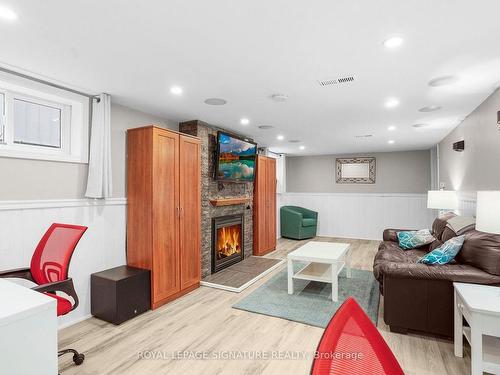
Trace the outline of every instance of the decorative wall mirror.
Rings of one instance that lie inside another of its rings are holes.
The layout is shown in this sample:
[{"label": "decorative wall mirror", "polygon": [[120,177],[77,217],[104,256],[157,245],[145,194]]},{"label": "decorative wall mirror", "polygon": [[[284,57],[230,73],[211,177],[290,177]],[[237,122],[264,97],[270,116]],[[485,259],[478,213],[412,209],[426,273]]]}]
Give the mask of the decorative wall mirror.
[{"label": "decorative wall mirror", "polygon": [[336,183],[353,184],[374,184],[376,180],[376,159],[373,157],[362,157],[358,158],[336,158]]}]

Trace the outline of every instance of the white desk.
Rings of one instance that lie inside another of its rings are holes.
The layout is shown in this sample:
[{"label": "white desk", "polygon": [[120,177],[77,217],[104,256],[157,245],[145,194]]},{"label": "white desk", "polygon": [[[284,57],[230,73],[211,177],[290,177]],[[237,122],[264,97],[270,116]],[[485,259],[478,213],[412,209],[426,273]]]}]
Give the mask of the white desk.
[{"label": "white desk", "polygon": [[56,375],[58,371],[57,342],[57,323],[56,300],[5,279],[0,279],[0,374],[19,375],[35,374],[40,375]]},{"label": "white desk", "polygon": [[[311,241],[292,252],[287,255],[288,269],[288,294],[293,294],[293,279],[299,279],[323,282],[332,284],[332,300],[338,302],[338,275],[345,265],[346,266],[347,278],[351,278],[350,255],[350,245],[345,243],[319,242]],[[293,265],[293,261],[310,262],[294,275]]]},{"label": "white desk", "polygon": [[[454,315],[454,346],[455,356],[463,357],[463,336],[465,336],[471,346],[471,373],[474,375],[480,375],[484,372],[495,374],[500,374],[500,287],[473,284],[457,283],[453,283],[455,292],[454,295],[455,302]],[[463,317],[471,327],[463,327]]]}]

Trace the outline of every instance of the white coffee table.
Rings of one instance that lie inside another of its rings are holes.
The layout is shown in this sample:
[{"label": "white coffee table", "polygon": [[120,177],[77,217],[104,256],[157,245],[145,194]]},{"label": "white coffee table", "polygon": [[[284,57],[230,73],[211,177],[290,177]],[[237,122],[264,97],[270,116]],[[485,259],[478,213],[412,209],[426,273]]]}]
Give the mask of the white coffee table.
[{"label": "white coffee table", "polygon": [[[332,300],[338,302],[338,275],[345,265],[347,277],[351,279],[350,250],[350,245],[346,243],[318,242],[311,241],[297,249],[287,255],[288,273],[288,294],[293,294],[293,279],[299,279],[313,281],[323,282],[332,284]],[[293,261],[307,262],[309,263],[294,275],[293,268]]]},{"label": "white coffee table", "polygon": [[[454,294],[455,305],[454,312],[454,346],[455,356],[459,357],[463,357],[463,336],[465,336],[471,346],[471,373],[474,375],[479,375],[485,372],[493,374],[500,374],[500,287],[473,284],[459,283],[453,283],[455,293]],[[463,321],[464,317],[470,327],[463,326]]]}]

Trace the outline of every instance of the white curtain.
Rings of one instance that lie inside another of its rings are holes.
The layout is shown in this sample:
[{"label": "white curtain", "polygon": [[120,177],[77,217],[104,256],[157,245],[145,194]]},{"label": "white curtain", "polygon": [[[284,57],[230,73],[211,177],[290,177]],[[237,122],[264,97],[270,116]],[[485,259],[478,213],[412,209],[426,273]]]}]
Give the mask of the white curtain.
[{"label": "white curtain", "polygon": [[85,196],[89,198],[104,198],[111,197],[112,193],[111,147],[111,126],[110,121],[111,99],[110,95],[102,93],[99,97],[99,102],[94,101],[92,110],[91,138],[87,185]]}]

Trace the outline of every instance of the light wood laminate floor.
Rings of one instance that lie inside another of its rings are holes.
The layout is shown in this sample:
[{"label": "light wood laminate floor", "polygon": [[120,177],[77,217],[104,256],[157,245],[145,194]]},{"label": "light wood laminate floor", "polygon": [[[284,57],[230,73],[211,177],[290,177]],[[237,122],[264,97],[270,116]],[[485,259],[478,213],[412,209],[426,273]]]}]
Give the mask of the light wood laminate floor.
[{"label": "light wood laminate floor", "polygon": [[[285,266],[284,265],[239,294],[211,288],[202,287],[175,301],[154,311],[149,312],[119,326],[114,325],[92,318],[60,331],[59,338],[59,348],[74,348],[86,354],[86,360],[82,366],[73,366],[69,355],[59,361],[61,375],[84,374],[154,375],[199,374],[207,375],[216,374],[309,374],[311,359],[276,358],[276,352],[293,354],[299,357],[301,352],[311,353],[315,350],[323,331],[319,328],[281,319],[234,309],[232,305],[256,289]],[[449,341],[410,334],[406,335],[391,333],[383,321],[383,298],[381,298],[378,327],[399,361],[407,375],[442,374],[464,375],[470,373],[470,352],[466,349],[464,358],[456,358],[453,353],[453,343]],[[378,241],[318,238],[317,241],[349,242],[352,246],[352,267],[371,271],[373,259],[378,247]],[[251,356],[256,351],[271,358],[265,359],[180,359],[171,357],[184,351],[194,351],[188,355],[235,355],[236,351],[245,351]],[[278,243],[277,250],[267,256],[273,258],[281,258],[307,241],[296,241],[281,239]]]}]

